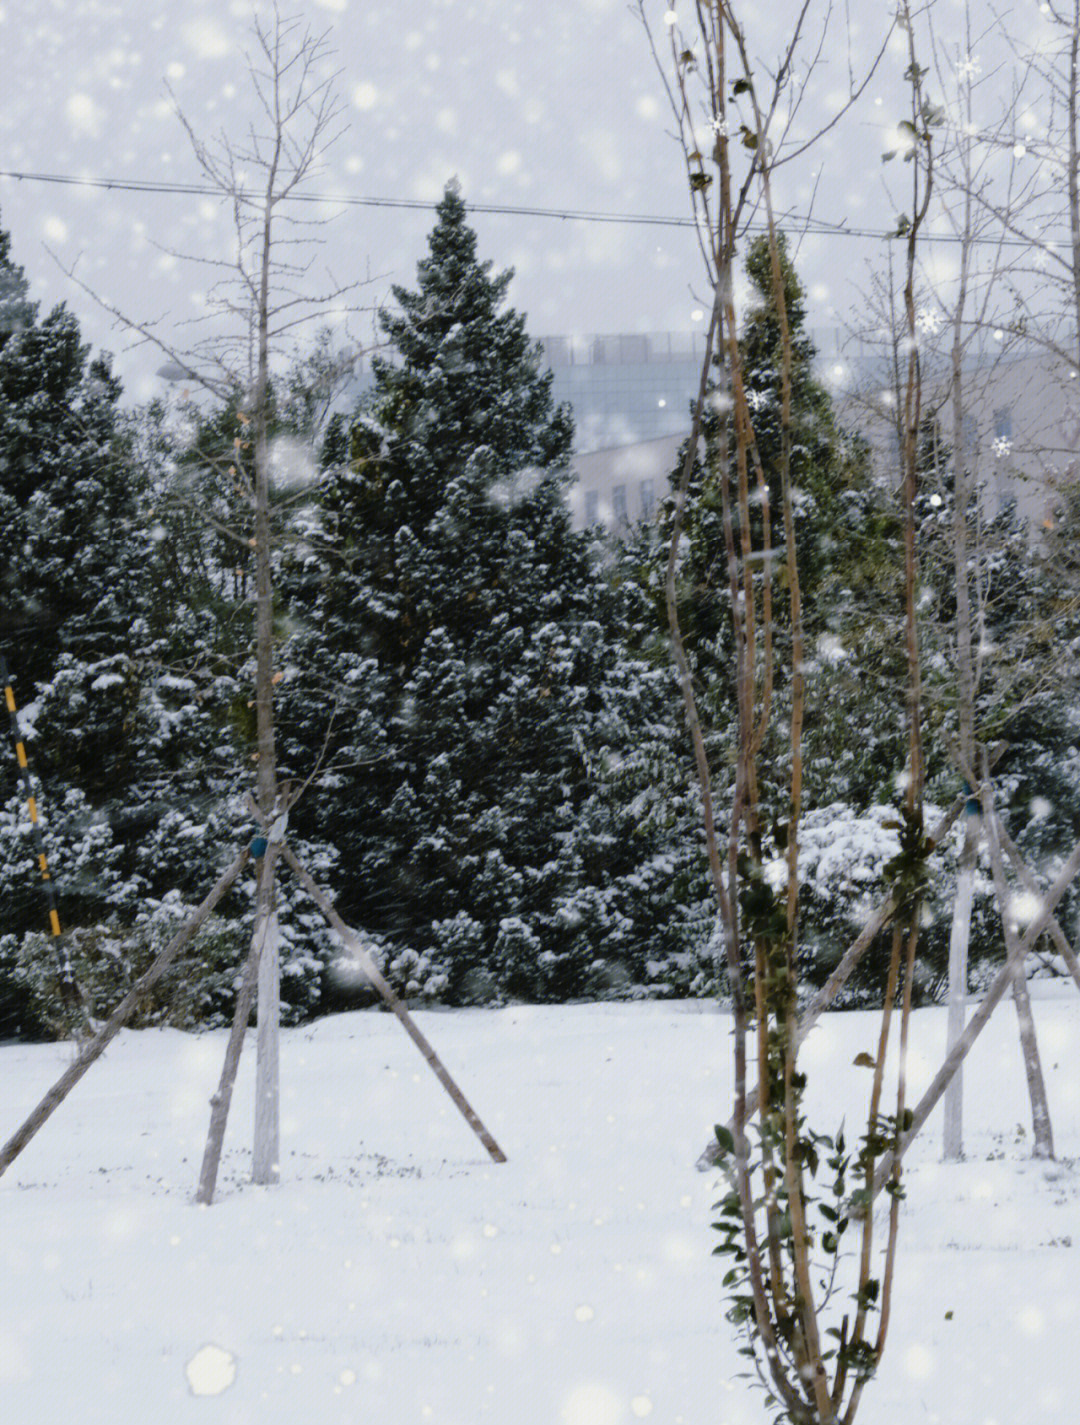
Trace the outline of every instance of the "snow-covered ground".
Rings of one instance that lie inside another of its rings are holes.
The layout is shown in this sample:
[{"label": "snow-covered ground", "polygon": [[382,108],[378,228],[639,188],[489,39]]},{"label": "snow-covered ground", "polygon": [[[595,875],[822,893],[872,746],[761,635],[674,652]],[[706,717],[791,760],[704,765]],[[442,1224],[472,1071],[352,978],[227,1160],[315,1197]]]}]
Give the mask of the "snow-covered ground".
[{"label": "snow-covered ground", "polygon": [[[709,1003],[686,1002],[426,1013],[417,1018],[510,1158],[494,1166],[394,1019],[377,1011],[340,1016],[284,1035],[282,1185],[268,1190],[248,1184],[253,1045],[242,1064],[217,1203],[207,1210],[191,1202],[225,1036],[153,1031],[123,1034],[0,1182],[0,1416],[11,1425],[131,1425],[377,1422],[381,1425],[633,1425],[737,1425],[769,1419],[761,1393],[736,1378],[741,1363],[724,1311],[710,1212],[720,1181],[693,1164],[728,1101],[729,1020]],[[1024,1078],[1011,1006],[1002,1005],[968,1061],[967,1162],[942,1166],[938,1117],[911,1155],[891,1331],[885,1361],[860,1408],[865,1425],[1074,1425],[1080,1391],[1080,1007],[1075,991],[1033,987],[1060,1162],[1031,1162]],[[874,1042],[870,1015],[826,1016],[805,1047],[811,1124],[829,1132],[846,1113],[850,1132],[870,1076],[851,1061]],[[0,1138],[6,1138],[70,1058],[69,1045],[0,1046]],[[914,1017],[914,1092],[921,1090],[943,1050],[945,1011],[931,1009]]]}]

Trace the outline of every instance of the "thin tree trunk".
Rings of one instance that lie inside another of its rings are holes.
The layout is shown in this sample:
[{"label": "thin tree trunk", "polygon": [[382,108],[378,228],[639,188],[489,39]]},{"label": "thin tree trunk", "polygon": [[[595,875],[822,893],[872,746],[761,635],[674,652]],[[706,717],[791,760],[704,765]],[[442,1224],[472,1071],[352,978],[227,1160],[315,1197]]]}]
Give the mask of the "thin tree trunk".
[{"label": "thin tree trunk", "polygon": [[[968,776],[974,777],[975,751],[975,675],[972,651],[972,617],[969,576],[968,527],[970,495],[970,476],[964,426],[965,403],[963,330],[971,253],[972,194],[971,171],[971,81],[963,92],[969,128],[961,138],[960,158],[965,179],[958,293],[952,316],[951,386],[954,499],[952,539],[956,609],[956,661],[960,755]],[[950,940],[948,983],[947,1053],[951,1051],[963,1032],[968,971],[968,956],[979,833],[977,817],[968,816],[957,881]],[[943,1153],[946,1160],[956,1161],[963,1157],[963,1075],[960,1069],[950,1083],[945,1097]]]},{"label": "thin tree trunk", "polygon": [[1068,49],[1069,76],[1067,90],[1068,160],[1067,183],[1071,252],[1071,273],[1073,309],[1078,356],[1080,358],[1080,115],[1078,111],[1078,98],[1080,94],[1080,5],[1074,1]]},{"label": "thin tree trunk", "polygon": [[[948,973],[949,987],[946,1052],[951,1052],[963,1032],[966,1008],[969,942],[979,835],[977,817],[968,816],[959,867],[951,930]],[[963,1156],[963,1072],[961,1067],[950,1082],[944,1097],[944,1122],[943,1155],[946,1161],[959,1161]]]},{"label": "thin tree trunk", "polygon": [[[273,913],[264,920],[257,918],[238,996],[218,1089],[211,1099],[211,1118],[195,1201],[209,1206],[213,1199],[233,1090],[245,1036],[255,998],[261,955]],[[276,846],[270,845],[260,868],[260,886],[272,883],[274,869],[272,863],[276,856]]]},{"label": "thin tree trunk", "polygon": [[[257,801],[264,816],[271,817],[278,800],[273,702],[273,661],[274,643],[269,490],[268,404],[269,388],[269,298],[275,190],[283,137],[283,119],[279,110],[281,73],[275,36],[274,148],[267,172],[263,203],[259,286],[255,313],[256,365],[251,418],[255,472],[256,649]],[[257,898],[256,923],[270,947],[259,974],[256,1112],[252,1180],[265,1185],[277,1181],[279,1153],[279,1059],[280,971],[276,937],[267,936],[273,915],[275,852],[272,846],[265,857]]]},{"label": "thin tree trunk", "polygon": [[0,1151],[0,1176],[5,1171],[92,1065],[104,1052],[108,1045],[133,1014],[141,998],[156,985],[180,953],[190,942],[240,874],[249,859],[249,851],[245,848],[218,881],[207,897],[169,942],[116,1008],[101,1030],[80,1049],[79,1056],[49,1091],[19,1129]]},{"label": "thin tree trunk", "polygon": [[280,933],[274,893],[274,875],[286,824],[290,786],[287,782],[282,788],[275,810],[276,814],[268,830],[268,847],[264,863],[266,881],[260,880],[257,917],[264,926],[259,962],[257,996],[256,1088],[252,1179],[256,1184],[271,1185],[280,1179]]},{"label": "thin tree trunk", "polygon": [[257,997],[257,1065],[252,1182],[267,1186],[278,1182],[280,1175],[280,1088],[279,1077],[280,975],[280,932],[277,912],[273,909],[268,917],[259,959]]}]

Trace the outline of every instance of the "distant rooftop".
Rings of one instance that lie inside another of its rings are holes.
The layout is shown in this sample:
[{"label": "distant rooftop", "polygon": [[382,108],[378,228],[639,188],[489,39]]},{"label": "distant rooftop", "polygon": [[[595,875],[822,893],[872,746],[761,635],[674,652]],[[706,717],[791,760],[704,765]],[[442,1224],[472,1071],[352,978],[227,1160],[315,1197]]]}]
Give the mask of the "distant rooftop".
[{"label": "distant rooftop", "polygon": [[576,366],[665,364],[697,361],[699,365],[705,353],[705,330],[640,334],[582,334],[546,336],[539,338],[548,362],[553,370]]}]

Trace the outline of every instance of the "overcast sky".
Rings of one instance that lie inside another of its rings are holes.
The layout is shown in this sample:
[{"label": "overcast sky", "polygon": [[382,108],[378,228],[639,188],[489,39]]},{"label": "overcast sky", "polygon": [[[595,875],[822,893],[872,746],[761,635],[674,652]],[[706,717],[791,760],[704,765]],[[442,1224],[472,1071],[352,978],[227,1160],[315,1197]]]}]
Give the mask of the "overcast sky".
[{"label": "overcast sky", "polygon": [[[330,29],[351,127],[332,151],[317,191],[375,198],[436,201],[449,177],[458,176],[466,201],[686,217],[685,172],[639,18],[624,0],[308,0],[300,9],[316,30]],[[252,5],[152,0],[0,0],[0,169],[114,179],[197,182],[199,174],[165,86],[169,84],[197,132],[241,131],[251,110],[244,57]],[[163,318],[163,330],[198,312],[206,274],[159,248],[214,255],[229,250],[227,216],[211,198],[124,193],[0,177],[0,219],[45,306],[67,298],[93,341],[121,351],[125,340],[70,282],[45,250],[46,243],[93,286],[141,319]],[[483,254],[518,273],[510,294],[534,333],[689,330],[703,298],[700,264],[691,229],[476,215]],[[879,156],[902,109],[903,47],[897,37],[861,103],[782,184],[782,201],[831,221],[885,229],[896,219]],[[371,300],[384,299],[392,281],[412,283],[432,213],[350,206],[327,228],[324,255],[339,278],[372,274]],[[846,320],[884,243],[808,237],[799,256],[816,326]],[[855,71],[881,41],[889,17],[874,13],[849,41],[841,4],[803,115],[807,125],[834,111]],[[795,9],[789,0],[746,13],[757,52],[774,57]],[[132,395],[146,394],[156,361],[147,354],[121,362]],[[661,35],[666,0],[649,0]],[[942,20],[960,12],[953,0],[941,0]]]}]

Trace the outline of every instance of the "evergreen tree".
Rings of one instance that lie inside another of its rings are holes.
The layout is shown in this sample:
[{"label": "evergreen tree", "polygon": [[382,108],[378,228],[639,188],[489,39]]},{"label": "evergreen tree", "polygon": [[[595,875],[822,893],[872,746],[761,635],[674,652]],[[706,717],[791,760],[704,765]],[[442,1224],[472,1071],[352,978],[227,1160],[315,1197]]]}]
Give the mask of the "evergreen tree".
[{"label": "evergreen tree", "polygon": [[[781,235],[779,251],[791,345],[791,480],[805,632],[811,649],[818,638],[835,634],[845,604],[869,591],[868,555],[862,544],[869,526],[878,525],[867,444],[840,428],[830,392],[815,375],[816,348],[807,330],[804,292]],[[716,384],[703,422],[704,456],[693,463],[685,523],[686,545],[679,563],[677,593],[683,639],[702,684],[703,699],[716,733],[734,722],[734,657],[718,463],[729,412]],[[772,555],[767,572],[772,581],[774,632],[779,649],[789,636],[781,491],[781,335],[766,238],[752,241],[745,264],[752,291],[739,339],[743,362],[743,378],[758,455],[767,486]],[[652,570],[645,580],[652,591],[658,631],[666,627],[662,583],[656,566],[666,562],[673,502],[666,501],[652,555],[639,550],[632,557]],[[751,468],[750,535],[755,549],[761,549],[763,525],[754,472]],[[736,499],[736,473],[730,469],[735,542],[741,537]],[[682,475],[685,446],[672,476],[673,485]],[[873,532],[876,554],[881,532]],[[808,707],[811,729],[816,711]]]},{"label": "evergreen tree", "polygon": [[[165,928],[202,897],[215,869],[251,831],[237,792],[250,776],[246,702],[237,683],[253,637],[246,593],[248,507],[243,490],[244,451],[235,449],[238,409],[196,414],[178,431],[161,409],[126,415],[119,411],[120,386],[104,357],[91,360],[75,318],[61,306],[42,319],[0,231],[0,523],[6,534],[0,580],[0,642],[14,673],[20,705],[34,707],[24,729],[64,929],[91,1012],[100,1014],[150,960]],[[0,862],[18,868],[0,950],[0,1032],[64,1029],[49,1009],[55,955],[42,935],[36,865],[12,747],[5,735],[0,757]],[[164,998],[152,1010],[177,1022],[212,1022],[228,1014],[250,933],[250,900],[240,885],[207,933],[207,956],[183,966],[183,992],[172,1009]],[[292,918],[284,928],[283,993],[287,1017],[309,1012],[317,1001],[329,939],[308,920]],[[325,866],[327,849],[306,847]]]},{"label": "evergreen tree", "polygon": [[[23,706],[36,699],[38,715],[27,727],[43,817],[83,802],[94,808],[124,779],[131,747],[136,648],[141,625],[145,562],[152,546],[142,529],[138,474],[131,469],[126,427],[118,411],[120,388],[105,356],[91,360],[74,316],[61,305],[43,319],[28,297],[24,273],[11,261],[9,237],[0,231],[0,527],[4,532],[4,555],[0,572],[0,639]],[[85,869],[68,899],[75,915],[92,915],[95,895],[110,882],[103,863],[98,881]],[[0,805],[16,795],[17,770],[9,743],[0,758]],[[15,912],[5,928],[19,933],[34,922]]]},{"label": "evergreen tree", "polygon": [[9,237],[0,231],[0,528],[4,529],[5,557],[0,579],[0,636],[25,686],[48,674],[58,653],[65,650],[84,657],[113,651],[137,609],[141,557],[146,548],[137,522],[137,498],[123,454],[123,433],[118,411],[120,388],[106,355],[90,360],[75,317],[60,305],[42,319],[28,298],[25,276],[11,261]]},{"label": "evergreen tree", "polygon": [[[580,816],[593,791],[588,758],[604,743],[613,706],[633,681],[602,613],[606,593],[589,559],[587,537],[573,534],[564,498],[572,433],[569,414],[553,405],[550,380],[521,315],[504,306],[511,273],[494,274],[479,258],[461,197],[454,186],[446,190],[414,290],[395,288],[398,311],[382,320],[392,353],[375,361],[375,391],[357,419],[330,429],[318,527],[308,541],[310,552],[292,571],[293,613],[305,625],[289,647],[280,707],[283,756],[298,776],[324,755],[324,771],[297,815],[313,831],[317,822],[342,853],[342,911],[385,940],[389,969],[406,991],[469,1001],[498,991],[542,998],[582,993],[605,937],[588,942],[578,892],[621,875],[632,852],[608,845],[609,820],[596,808],[597,839],[609,853],[602,876]],[[619,925],[624,947],[635,935],[609,905],[592,917]]]},{"label": "evergreen tree", "polygon": [[[843,802],[847,819],[894,794],[893,780],[902,763],[903,705],[896,620],[902,612],[902,591],[894,578],[900,528],[887,491],[874,482],[866,441],[841,429],[830,393],[814,372],[816,351],[806,327],[805,297],[783,241],[780,253],[791,342],[791,479],[807,657],[803,737],[804,798],[807,812]],[[702,449],[692,468],[676,577],[680,624],[694,677],[719,807],[729,800],[737,728],[735,662],[719,468],[729,410],[717,383],[705,414]],[[752,295],[740,335],[746,394],[768,497],[772,559],[757,565],[756,584],[772,579],[774,667],[772,740],[762,761],[773,779],[758,786],[767,856],[783,851],[768,840],[787,803],[790,748],[785,734],[790,635],[781,490],[781,340],[767,242],[753,241],[746,260]],[[685,735],[661,758],[653,775],[669,790],[668,806],[682,808],[667,829],[674,860],[689,871],[681,893],[685,905],[700,907],[696,925],[699,944],[710,935],[710,889],[700,839],[700,810],[677,790],[693,784],[693,771]],[[675,503],[667,500],[656,527],[643,527],[616,550],[620,575],[639,588],[653,616],[641,624],[634,647],[642,657],[668,656],[664,580]],[[803,900],[803,975],[810,984],[828,974],[825,951],[845,934],[853,901],[839,904],[834,894],[816,904],[808,891]],[[763,519],[751,468],[750,533],[754,549],[762,548]],[[672,481],[680,480],[687,450],[683,448]],[[667,721],[681,726],[680,710],[673,705]],[[737,505],[733,510],[735,542],[741,537]],[[735,504],[736,471],[727,471]]]},{"label": "evergreen tree", "polygon": [[[372,599],[368,638],[376,638],[383,661],[412,666],[431,627],[451,625],[464,631],[482,625],[500,601],[500,552],[489,536],[506,525],[505,506],[517,505],[522,537],[550,547],[557,561],[571,544],[561,501],[573,436],[569,410],[552,406],[551,374],[540,371],[541,349],[527,338],[524,318],[504,303],[512,272],[491,276],[490,265],[476,259],[476,236],[465,220],[465,206],[454,184],[441,201],[427,256],[418,266],[418,290],[392,289],[400,311],[380,319],[393,356],[374,358],[375,390],[369,418],[352,426],[349,451],[352,479],[327,488],[324,507],[343,527],[362,529],[362,540],[343,551],[359,562]],[[454,518],[469,518],[471,512],[484,519],[486,537],[462,539],[462,556],[474,566],[459,573],[474,586],[436,591],[426,589],[422,543],[452,546],[457,534]],[[541,584],[547,576],[537,560],[532,561]]]},{"label": "evergreen tree", "polygon": [[[778,244],[791,351],[791,445],[790,474],[806,632],[812,635],[822,627],[824,610],[818,607],[825,583],[850,557],[838,535],[844,519],[844,493],[866,486],[868,474],[868,453],[865,443],[846,435],[840,428],[830,392],[813,371],[818,352],[806,327],[805,293],[789,255],[786,236],[781,233]],[[752,294],[740,336],[744,380],[756,444],[769,488],[773,547],[783,545],[780,480],[782,340],[767,237],[763,235],[750,242],[745,268]]]}]

